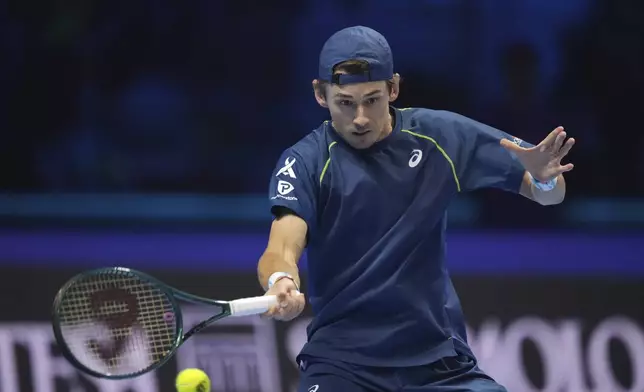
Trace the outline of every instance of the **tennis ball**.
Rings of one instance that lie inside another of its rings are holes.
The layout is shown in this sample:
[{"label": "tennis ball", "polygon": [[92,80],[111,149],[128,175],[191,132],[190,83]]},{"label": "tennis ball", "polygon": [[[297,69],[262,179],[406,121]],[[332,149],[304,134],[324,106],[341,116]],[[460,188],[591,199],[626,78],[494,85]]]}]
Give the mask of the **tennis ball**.
[{"label": "tennis ball", "polygon": [[210,380],[206,373],[199,369],[193,368],[185,369],[178,374],[176,380],[176,386],[177,392],[210,392],[211,386]]}]

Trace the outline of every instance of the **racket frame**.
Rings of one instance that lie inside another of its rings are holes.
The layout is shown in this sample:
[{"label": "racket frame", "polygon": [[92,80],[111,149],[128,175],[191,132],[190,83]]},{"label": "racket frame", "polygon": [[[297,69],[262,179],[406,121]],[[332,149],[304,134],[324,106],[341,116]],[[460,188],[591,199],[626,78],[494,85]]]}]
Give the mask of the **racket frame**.
[{"label": "racket frame", "polygon": [[[215,322],[219,320],[232,315],[231,307],[228,301],[216,300],[205,298],[176,289],[145,273],[125,267],[107,267],[82,272],[69,279],[58,291],[52,307],[52,323],[54,336],[63,356],[74,366],[80,370],[96,378],[118,380],[134,378],[141,375],[155,370],[161,367],[173,357],[180,346],[189,338]],[[152,284],[168,298],[174,312],[174,321],[176,338],[169,352],[159,361],[140,371],[121,375],[109,375],[95,371],[80,363],[72,353],[63,337],[58,314],[62,301],[70,287],[80,280],[105,273],[120,273],[126,276],[137,277]],[[195,304],[220,307],[222,311],[209,318],[200,322],[184,333],[183,316],[179,301]]]}]

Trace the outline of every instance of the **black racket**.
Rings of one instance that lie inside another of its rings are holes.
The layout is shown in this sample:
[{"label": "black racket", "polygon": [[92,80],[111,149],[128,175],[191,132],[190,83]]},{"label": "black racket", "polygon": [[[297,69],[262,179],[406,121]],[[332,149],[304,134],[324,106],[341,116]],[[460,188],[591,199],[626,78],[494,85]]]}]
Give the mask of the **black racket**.
[{"label": "black racket", "polygon": [[[213,300],[189,294],[171,287],[148,275],[128,268],[114,267],[84,272],[70,279],[57,293],[53,306],[53,326],[55,338],[67,360],[80,370],[95,377],[114,379],[132,378],[160,367],[175,353],[179,346],[194,334],[216,321],[229,316],[243,316],[261,314],[277,303],[276,296],[260,296],[227,301]],[[184,333],[182,314],[177,300],[213,306],[213,316],[203,321]]]}]

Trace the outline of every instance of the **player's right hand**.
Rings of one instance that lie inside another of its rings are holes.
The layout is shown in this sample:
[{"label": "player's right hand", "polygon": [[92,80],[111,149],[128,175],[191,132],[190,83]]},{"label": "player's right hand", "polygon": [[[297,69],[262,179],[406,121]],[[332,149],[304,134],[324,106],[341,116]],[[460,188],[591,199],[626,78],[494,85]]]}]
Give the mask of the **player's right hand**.
[{"label": "player's right hand", "polygon": [[304,294],[300,293],[292,279],[284,278],[277,281],[269,291],[265,295],[274,295],[277,297],[278,303],[261,316],[283,321],[288,321],[292,320],[301,314],[305,306],[305,299]]}]

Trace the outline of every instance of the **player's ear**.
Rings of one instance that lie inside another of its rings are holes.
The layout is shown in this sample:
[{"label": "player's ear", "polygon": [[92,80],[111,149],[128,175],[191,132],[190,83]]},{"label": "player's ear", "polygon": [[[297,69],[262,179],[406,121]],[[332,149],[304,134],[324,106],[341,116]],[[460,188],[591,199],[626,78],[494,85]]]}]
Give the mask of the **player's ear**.
[{"label": "player's ear", "polygon": [[315,98],[317,102],[321,107],[328,108],[328,105],[326,101],[326,86],[325,84],[320,82],[320,81],[316,79],[312,81],[312,85],[314,92]]},{"label": "player's ear", "polygon": [[391,79],[387,82],[389,91],[389,102],[393,102],[398,98],[400,90],[400,82],[401,76],[397,73],[395,73],[393,78]]}]

